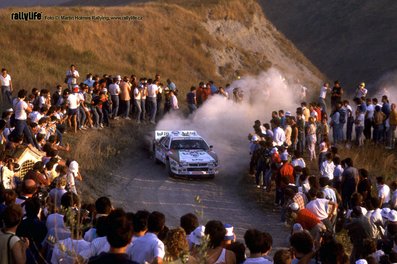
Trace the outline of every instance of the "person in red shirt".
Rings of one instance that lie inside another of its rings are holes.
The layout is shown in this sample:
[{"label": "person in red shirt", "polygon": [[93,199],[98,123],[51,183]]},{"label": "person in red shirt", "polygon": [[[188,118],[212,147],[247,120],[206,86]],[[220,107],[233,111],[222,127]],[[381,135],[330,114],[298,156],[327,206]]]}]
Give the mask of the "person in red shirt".
[{"label": "person in red shirt", "polygon": [[203,104],[211,95],[211,91],[209,83],[207,83],[207,84],[203,86],[202,100]]},{"label": "person in red shirt", "polygon": [[321,237],[321,232],[324,232],[326,229],[325,225],[315,216],[312,212],[305,208],[301,209],[297,203],[293,203],[288,207],[291,209],[292,213],[291,215],[295,223],[298,223],[306,230],[311,234],[314,240],[319,242]]},{"label": "person in red shirt", "polygon": [[199,107],[201,106],[203,102],[202,95],[203,95],[204,83],[202,82],[200,82],[198,88],[196,90],[196,94],[197,106]]}]

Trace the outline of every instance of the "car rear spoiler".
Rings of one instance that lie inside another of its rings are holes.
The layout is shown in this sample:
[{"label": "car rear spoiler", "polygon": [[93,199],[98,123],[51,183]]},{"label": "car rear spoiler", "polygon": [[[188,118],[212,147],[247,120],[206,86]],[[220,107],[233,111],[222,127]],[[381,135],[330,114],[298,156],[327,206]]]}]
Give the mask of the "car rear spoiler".
[{"label": "car rear spoiler", "polygon": [[166,136],[172,133],[175,136],[185,137],[194,136],[198,136],[197,132],[192,130],[186,130],[174,131],[170,131],[156,130],[155,133],[155,139],[156,141],[161,139],[161,138]]},{"label": "car rear spoiler", "polygon": [[161,138],[166,136],[170,134],[173,131],[166,131],[160,130],[156,130],[155,133],[155,140],[157,141],[161,139]]}]

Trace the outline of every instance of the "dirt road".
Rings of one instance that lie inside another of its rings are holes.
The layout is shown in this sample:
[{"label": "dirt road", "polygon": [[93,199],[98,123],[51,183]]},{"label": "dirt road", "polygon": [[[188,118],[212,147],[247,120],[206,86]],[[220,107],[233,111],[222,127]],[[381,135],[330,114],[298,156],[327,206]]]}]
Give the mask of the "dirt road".
[{"label": "dirt road", "polygon": [[193,212],[200,215],[200,224],[205,224],[208,220],[217,219],[233,225],[238,239],[243,240],[244,232],[250,227],[269,232],[274,238],[274,249],[287,246],[287,229],[279,222],[279,213],[260,208],[259,204],[246,192],[258,192],[253,185],[244,184],[244,176],[240,174],[230,175],[221,174],[212,180],[196,181],[173,179],[168,177],[164,166],[155,164],[146,151],[142,151],[142,155],[130,155],[133,157],[126,159],[120,169],[111,175],[113,182],[109,183],[106,195],[110,195],[116,206],[120,206],[129,211],[136,211],[140,209],[146,209],[150,211],[158,210],[166,214],[166,222],[169,227],[179,226],[179,217],[186,213]]}]

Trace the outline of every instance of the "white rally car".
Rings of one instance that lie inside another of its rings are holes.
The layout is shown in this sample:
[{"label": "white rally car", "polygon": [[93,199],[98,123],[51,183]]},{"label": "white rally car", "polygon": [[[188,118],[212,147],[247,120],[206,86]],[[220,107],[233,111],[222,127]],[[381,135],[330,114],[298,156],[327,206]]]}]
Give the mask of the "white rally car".
[{"label": "white rally car", "polygon": [[155,131],[155,139],[153,145],[153,149],[155,161],[158,162],[164,163],[170,176],[182,176],[205,177],[213,178],[218,172],[219,165],[217,155],[212,150],[212,146],[210,147],[202,137],[198,135],[196,131]]}]

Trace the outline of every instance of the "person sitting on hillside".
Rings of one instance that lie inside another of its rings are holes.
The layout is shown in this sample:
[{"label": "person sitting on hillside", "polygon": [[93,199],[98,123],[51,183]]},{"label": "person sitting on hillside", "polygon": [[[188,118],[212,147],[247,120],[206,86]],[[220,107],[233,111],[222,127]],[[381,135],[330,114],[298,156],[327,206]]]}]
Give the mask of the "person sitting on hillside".
[{"label": "person sitting on hillside", "polygon": [[309,259],[309,261],[304,263],[316,263],[314,259],[313,260],[314,255],[314,251],[313,250],[314,246],[314,242],[312,237],[311,237],[309,233],[302,231],[303,232],[298,232],[293,234],[290,238],[290,243],[293,255],[294,255],[294,260],[293,258],[292,264],[296,264],[300,262],[301,259],[305,258]]},{"label": "person sitting on hillside", "polygon": [[168,231],[167,237],[165,241],[166,253],[164,258],[167,263],[197,263],[194,257],[189,254],[189,247],[185,231],[181,228],[177,228]]},{"label": "person sitting on hillside", "polygon": [[184,229],[186,233],[186,235],[190,235],[190,233],[194,231],[199,225],[199,221],[196,215],[192,213],[188,213],[180,217],[180,227]]},{"label": "person sitting on hillside", "polygon": [[205,230],[205,234],[209,236],[209,243],[207,251],[207,255],[206,260],[208,264],[222,263],[231,264],[236,264],[236,258],[234,253],[222,247],[222,242],[224,239],[226,232],[224,225],[220,221],[212,220],[206,223]]},{"label": "person sitting on hillside", "polygon": [[112,211],[107,218],[108,226],[108,231],[106,237],[109,244],[110,248],[108,252],[103,252],[97,256],[90,258],[88,264],[111,264],[115,263],[128,264],[137,264],[137,262],[131,261],[126,253],[127,248],[130,244],[132,237],[132,229],[130,224],[128,221],[126,213],[121,209],[117,209]]},{"label": "person sitting on hillside", "polygon": [[[104,196],[99,198],[95,201],[95,217],[93,223],[95,224],[98,219],[103,217],[107,217],[112,210],[112,206],[111,202],[109,198]],[[97,231],[95,227],[91,227],[84,235],[84,239],[89,242],[98,237],[96,231]]]},{"label": "person sitting on hillside", "polygon": [[248,248],[250,252],[250,253],[249,257],[245,260],[244,264],[268,264],[273,263],[267,259],[263,257],[263,251],[267,250],[265,254],[266,256],[271,249],[272,239],[270,235],[266,235],[263,233],[255,229],[250,229],[245,232],[244,239],[245,243]]},{"label": "person sitting on hillside", "polygon": [[377,189],[378,197],[380,200],[381,207],[388,207],[389,205],[391,191],[390,193],[390,187],[386,184],[383,176],[380,176],[376,178],[377,184]]},{"label": "person sitting on hillside", "polygon": [[47,229],[45,223],[40,220],[38,216],[41,209],[41,206],[39,198],[34,197],[26,200],[25,203],[25,208],[26,214],[17,229],[16,234],[20,237],[25,237],[29,239],[29,249],[27,252],[28,263],[37,263],[41,259],[40,252],[42,247],[42,243],[47,233]]},{"label": "person sitting on hillside", "polygon": [[83,216],[78,211],[70,210],[64,217],[64,222],[69,228],[71,232],[71,236],[63,240],[59,240],[55,245],[51,258],[51,263],[55,264],[66,263],[78,263],[80,258],[79,254],[90,246],[89,242],[85,241],[82,237],[82,220]]},{"label": "person sitting on hillside", "polygon": [[22,210],[20,206],[15,204],[11,204],[5,209],[3,213],[3,218],[4,228],[0,232],[0,255],[3,263],[26,263],[26,250],[29,246],[29,240],[26,238],[16,236],[16,231],[22,219]]},{"label": "person sitting on hillside", "polygon": [[318,190],[314,188],[311,188],[308,194],[310,201],[307,203],[306,208],[312,212],[319,220],[323,222],[329,232],[333,233],[333,221],[334,221],[333,217],[336,213],[337,205],[337,203],[331,201],[323,198],[318,198]]},{"label": "person sitting on hillside", "polygon": [[134,242],[130,248],[126,251],[132,261],[134,261],[143,264],[146,262],[157,264],[158,263],[162,263],[165,253],[164,244],[157,236],[163,229],[165,225],[165,217],[162,213],[154,211],[149,215],[148,220],[148,230],[145,235],[134,240]]},{"label": "person sitting on hillside", "polygon": [[333,158],[332,153],[329,153],[329,151],[326,155],[326,160],[321,163],[320,171],[321,177],[327,177],[329,180],[333,180],[334,176],[335,165],[333,162]]}]

